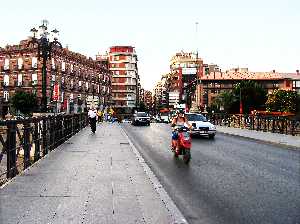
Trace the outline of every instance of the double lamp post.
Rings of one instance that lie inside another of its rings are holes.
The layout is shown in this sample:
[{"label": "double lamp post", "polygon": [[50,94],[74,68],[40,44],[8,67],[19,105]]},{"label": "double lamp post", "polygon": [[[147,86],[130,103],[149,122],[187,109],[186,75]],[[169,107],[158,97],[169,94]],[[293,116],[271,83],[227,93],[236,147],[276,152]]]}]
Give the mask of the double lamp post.
[{"label": "double lamp post", "polygon": [[50,32],[53,34],[53,40],[50,39],[50,34],[47,30],[48,21],[47,20],[43,20],[41,25],[39,26],[39,30],[35,29],[37,28],[33,28],[29,31],[31,31],[33,35],[29,44],[32,44],[33,46],[37,45],[38,47],[38,62],[42,57],[42,89],[41,108],[41,112],[46,113],[47,111],[47,59],[51,60],[52,52],[55,48],[62,48],[61,44],[58,40],[58,35],[59,31],[55,29]]}]

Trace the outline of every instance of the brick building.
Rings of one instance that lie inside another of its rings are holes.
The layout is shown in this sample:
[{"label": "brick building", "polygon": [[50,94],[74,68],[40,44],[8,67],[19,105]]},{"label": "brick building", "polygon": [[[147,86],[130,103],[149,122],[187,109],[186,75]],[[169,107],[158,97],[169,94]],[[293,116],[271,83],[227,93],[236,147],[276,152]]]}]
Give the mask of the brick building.
[{"label": "brick building", "polygon": [[138,73],[137,61],[138,61],[136,52],[134,47],[130,46],[111,46],[109,52],[109,58],[110,70],[112,74],[112,100],[117,113],[122,114],[128,114],[132,113],[134,109],[136,109],[139,103],[140,79]]},{"label": "brick building", "polygon": [[[78,112],[85,110],[89,103],[97,106],[104,105],[108,102],[111,95],[111,76],[106,63],[98,62],[81,54],[73,52],[66,48],[54,48],[52,52],[52,58],[47,61],[47,83],[46,87],[47,99],[47,107],[49,112],[65,112],[69,113]],[[0,102],[0,113],[2,116],[6,114],[9,107],[9,99],[18,91],[22,91],[31,92],[36,94],[39,102],[41,102],[42,92],[42,59],[38,58],[38,45],[29,45],[29,39],[22,41],[16,45],[7,46],[4,48],[0,48],[0,98],[2,102]]]}]

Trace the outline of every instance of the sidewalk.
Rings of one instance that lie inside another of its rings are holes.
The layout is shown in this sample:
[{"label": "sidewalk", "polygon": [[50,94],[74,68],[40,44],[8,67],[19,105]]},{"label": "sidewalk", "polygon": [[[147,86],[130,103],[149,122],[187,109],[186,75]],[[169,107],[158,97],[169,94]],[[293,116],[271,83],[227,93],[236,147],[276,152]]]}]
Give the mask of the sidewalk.
[{"label": "sidewalk", "polygon": [[217,132],[243,137],[251,139],[258,140],[274,144],[278,144],[284,146],[300,149],[300,136],[295,136],[282,134],[267,132],[252,130],[245,129],[220,126],[217,125],[216,128],[217,128]]},{"label": "sidewalk", "polygon": [[138,223],[162,224],[175,223],[186,223],[185,220],[178,222],[178,217],[183,218],[181,214],[174,215],[167,205],[171,203],[162,198],[157,188],[163,188],[158,184],[152,182],[153,178],[146,175],[145,164],[141,164],[142,159],[138,157],[136,152],[118,124],[103,123],[98,125],[96,134],[92,134],[89,127],[84,129],[23,173],[15,178],[0,190],[0,223],[10,224],[55,223],[59,224],[86,223],[104,224],[119,223],[125,224]]}]

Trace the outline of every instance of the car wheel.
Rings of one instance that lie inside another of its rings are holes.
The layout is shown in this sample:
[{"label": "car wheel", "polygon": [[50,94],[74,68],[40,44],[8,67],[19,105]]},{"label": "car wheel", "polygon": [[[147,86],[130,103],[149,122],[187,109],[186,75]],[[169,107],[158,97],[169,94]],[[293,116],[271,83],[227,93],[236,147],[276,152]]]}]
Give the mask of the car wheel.
[{"label": "car wheel", "polygon": [[210,136],[209,134],[209,139],[214,139],[215,135],[216,134],[211,134]]}]

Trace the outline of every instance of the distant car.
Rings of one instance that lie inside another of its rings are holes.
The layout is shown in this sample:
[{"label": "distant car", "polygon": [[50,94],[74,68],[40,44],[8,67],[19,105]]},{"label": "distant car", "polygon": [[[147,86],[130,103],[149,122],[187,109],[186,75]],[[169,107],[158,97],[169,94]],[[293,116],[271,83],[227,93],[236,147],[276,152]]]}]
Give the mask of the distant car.
[{"label": "distant car", "polygon": [[207,136],[211,139],[212,139],[215,137],[216,133],[216,127],[205,118],[202,114],[192,113],[186,113],[186,116],[189,122],[193,127],[192,131],[191,132],[192,135],[196,135]]},{"label": "distant car", "polygon": [[149,127],[150,123],[150,116],[145,112],[138,112],[134,114],[132,118],[132,125],[148,125]]}]

